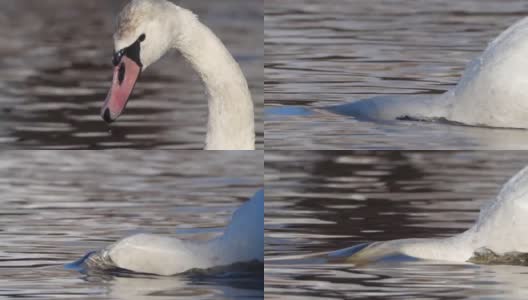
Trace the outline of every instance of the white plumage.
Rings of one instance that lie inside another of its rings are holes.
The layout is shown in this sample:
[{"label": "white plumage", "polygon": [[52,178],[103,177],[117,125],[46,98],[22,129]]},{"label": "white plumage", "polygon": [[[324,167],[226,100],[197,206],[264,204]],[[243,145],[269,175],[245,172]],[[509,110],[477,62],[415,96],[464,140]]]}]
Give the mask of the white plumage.
[{"label": "white plumage", "polygon": [[205,150],[255,150],[254,107],[246,79],[238,64],[217,36],[190,11],[165,0],[132,0],[124,8],[118,17],[117,28],[114,38],[114,46],[116,51],[125,49],[136,42],[141,35],[146,38],[141,42],[140,59],[143,71],[158,60],[171,49],[176,49],[184,56],[200,76],[206,87],[209,106],[209,112],[206,142]]},{"label": "white plumage", "polygon": [[491,42],[483,53],[468,64],[464,73],[457,85],[442,95],[436,96],[400,96],[396,97],[386,96],[362,100],[347,104],[332,107],[328,109],[338,113],[356,116],[360,118],[391,120],[402,118],[408,118],[422,120],[432,120],[441,118],[470,125],[512,128],[528,128],[528,55],[528,17],[514,24]]},{"label": "white plumage", "polygon": [[[503,254],[507,252],[528,252],[528,168],[527,166],[505,184],[499,193],[496,200],[490,204],[482,208],[479,218],[471,228],[460,234],[449,238],[411,239],[405,239],[382,242],[376,242],[353,254],[349,259],[353,261],[369,261],[376,260],[388,255],[401,254],[424,259],[442,260],[463,262],[471,258],[477,249],[484,247],[489,249],[498,254]],[[330,256],[342,256],[353,248],[333,252]]]},{"label": "white plumage", "polygon": [[94,254],[104,261],[110,260],[113,266],[137,272],[165,275],[171,275],[181,273],[194,268],[209,268],[219,266],[224,266],[239,262],[263,261],[264,253],[264,235],[263,231],[264,221],[264,192],[261,188],[253,197],[234,212],[230,222],[221,236],[208,241],[196,241],[180,240],[175,238],[151,234],[138,234],[127,237],[109,246],[98,253]]}]

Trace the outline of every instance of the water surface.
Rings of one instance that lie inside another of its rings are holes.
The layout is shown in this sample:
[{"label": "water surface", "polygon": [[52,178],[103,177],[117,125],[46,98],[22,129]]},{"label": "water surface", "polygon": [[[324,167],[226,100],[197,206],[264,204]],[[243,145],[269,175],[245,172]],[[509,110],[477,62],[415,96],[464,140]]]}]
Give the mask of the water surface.
[{"label": "water surface", "polygon": [[528,3],[514,0],[498,1],[465,0],[457,1],[431,0],[425,1],[403,0],[390,1],[380,0],[327,1],[317,0],[294,0],[290,1],[270,0],[265,2],[265,106],[266,149],[487,149],[528,149],[528,131],[468,127],[443,124],[402,121],[386,122],[367,122],[317,109],[323,107],[351,102],[380,95],[438,95],[455,85],[468,62],[486,48],[487,43],[516,21],[528,14]]},{"label": "water surface", "polygon": [[[198,76],[177,52],[173,52],[145,71],[137,84],[126,111],[119,121],[109,128],[98,115],[112,81],[112,65],[114,18],[127,0],[102,1],[36,0],[4,1],[0,15],[0,37],[3,41],[0,48],[0,143],[3,148],[121,148],[125,147],[144,148],[201,149],[204,144],[208,111],[205,92]],[[262,148],[263,58],[262,39],[263,29],[262,2],[252,0],[201,1],[184,0],[177,3],[193,11],[221,38],[242,68],[248,80],[256,108],[257,147]]]},{"label": "water surface", "polygon": [[136,274],[81,273],[65,269],[64,265],[80,258],[90,250],[97,250],[125,236],[139,232],[149,232],[186,239],[209,239],[221,233],[233,211],[262,187],[262,151],[255,151],[234,154],[187,151],[137,151],[117,150],[113,152],[93,151],[57,151],[10,151],[0,153],[0,189],[2,196],[0,200],[0,299],[7,299],[170,299],[243,299],[263,299],[263,273],[244,270],[217,272],[213,274],[192,274],[168,277]]},{"label": "water surface", "polygon": [[491,151],[483,152],[359,152],[337,151],[311,152],[266,152],[265,169],[266,190],[265,215],[265,290],[267,299],[321,299],[325,298],[346,299],[483,299],[526,299],[528,295],[528,267],[510,266],[483,266],[430,261],[400,262],[384,262],[359,267],[345,263],[329,263],[324,260],[309,258],[310,254],[332,251],[367,242],[407,238],[445,237],[463,232],[474,223],[482,205],[494,199],[502,184],[528,163],[528,153]]}]

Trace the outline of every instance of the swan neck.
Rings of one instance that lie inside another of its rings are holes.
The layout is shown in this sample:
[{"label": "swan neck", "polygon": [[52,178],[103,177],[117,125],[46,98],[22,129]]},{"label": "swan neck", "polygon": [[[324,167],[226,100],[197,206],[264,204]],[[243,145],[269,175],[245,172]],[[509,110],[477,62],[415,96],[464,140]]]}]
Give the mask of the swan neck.
[{"label": "swan neck", "polygon": [[205,85],[207,91],[209,111],[206,144],[205,150],[253,150],[255,146],[254,113],[253,103],[247,82],[238,64],[217,36],[197,19],[198,18],[189,11],[187,17],[188,21],[182,34],[175,38],[172,47],[178,49],[200,76]]}]

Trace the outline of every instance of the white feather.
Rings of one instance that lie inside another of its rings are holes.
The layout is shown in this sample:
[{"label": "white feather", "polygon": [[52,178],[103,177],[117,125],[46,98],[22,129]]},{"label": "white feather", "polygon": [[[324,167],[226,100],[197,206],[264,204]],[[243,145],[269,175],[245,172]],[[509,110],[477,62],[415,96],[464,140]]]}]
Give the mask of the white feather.
[{"label": "white feather", "polygon": [[263,216],[264,208],[264,191],[261,189],[248,201],[235,211],[222,236],[208,241],[185,241],[174,238],[151,234],[137,234],[123,239],[109,246],[101,252],[101,256],[110,258],[115,266],[137,272],[165,275],[171,275],[181,273],[194,268],[208,268],[228,265],[238,262],[248,262],[256,260],[263,262],[264,252]]},{"label": "white feather", "polygon": [[528,17],[514,24],[492,41],[483,53],[468,64],[464,73],[457,85],[442,95],[430,97],[425,95],[415,96],[381,97],[362,100],[352,103],[331,107],[330,110],[339,113],[356,116],[362,118],[391,120],[404,117],[422,120],[436,119],[441,118],[470,125],[513,128],[528,128],[528,71],[528,21]]},{"label": "white feather", "polygon": [[413,239],[405,239],[374,243],[351,256],[349,260],[371,260],[378,259],[384,256],[399,253],[418,258],[427,259],[464,262],[468,260],[478,248],[485,247],[498,254],[515,251],[522,252],[528,252],[528,167],[525,167],[505,184],[494,201],[483,208],[477,221],[470,229],[458,235],[447,238]]},{"label": "white feather", "polygon": [[209,106],[209,115],[205,150],[255,150],[254,107],[246,79],[238,64],[217,36],[190,11],[175,5],[167,0],[131,0],[119,15],[117,29],[114,37],[115,49],[119,50],[128,47],[143,34],[147,37],[141,44],[141,61],[144,69],[159,59],[171,49],[176,49],[186,58],[202,78],[207,91]]}]

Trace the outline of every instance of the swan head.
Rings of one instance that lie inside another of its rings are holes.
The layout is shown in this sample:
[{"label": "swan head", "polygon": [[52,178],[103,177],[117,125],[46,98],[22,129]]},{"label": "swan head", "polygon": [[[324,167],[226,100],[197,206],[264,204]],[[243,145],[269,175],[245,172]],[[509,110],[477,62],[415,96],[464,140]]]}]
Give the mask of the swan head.
[{"label": "swan head", "polygon": [[123,9],[117,19],[117,27],[114,36],[114,51],[112,63],[114,67],[112,85],[102,109],[102,118],[109,123],[115,121],[123,112],[135,85],[142,71],[158,60],[173,47],[174,40],[179,38],[179,32],[183,31],[177,29],[183,27],[183,16],[191,13],[165,0],[131,0]]}]

